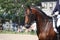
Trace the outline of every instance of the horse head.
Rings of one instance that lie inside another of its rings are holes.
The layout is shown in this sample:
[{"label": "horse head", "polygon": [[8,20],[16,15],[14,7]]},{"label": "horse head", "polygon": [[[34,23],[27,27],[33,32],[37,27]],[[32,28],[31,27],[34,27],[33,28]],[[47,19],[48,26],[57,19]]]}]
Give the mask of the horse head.
[{"label": "horse head", "polygon": [[28,28],[29,28],[33,21],[35,21],[35,17],[36,18],[34,13],[33,12],[33,11],[29,5],[26,9],[25,14],[25,27]]}]

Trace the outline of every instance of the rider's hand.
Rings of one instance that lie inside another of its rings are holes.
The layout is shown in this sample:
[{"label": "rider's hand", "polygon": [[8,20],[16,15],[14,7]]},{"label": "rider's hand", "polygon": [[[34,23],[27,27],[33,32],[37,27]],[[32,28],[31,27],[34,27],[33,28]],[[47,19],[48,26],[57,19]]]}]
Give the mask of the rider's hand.
[{"label": "rider's hand", "polygon": [[54,14],[54,13],[51,14],[53,18]]},{"label": "rider's hand", "polygon": [[50,15],[54,15],[54,11],[53,13]]},{"label": "rider's hand", "polygon": [[53,15],[53,14],[54,13],[50,14]]}]

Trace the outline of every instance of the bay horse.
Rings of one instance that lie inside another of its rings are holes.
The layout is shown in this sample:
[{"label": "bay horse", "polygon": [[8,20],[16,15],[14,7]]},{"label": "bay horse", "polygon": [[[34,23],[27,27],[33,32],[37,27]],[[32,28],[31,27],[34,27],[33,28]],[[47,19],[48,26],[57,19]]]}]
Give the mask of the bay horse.
[{"label": "bay horse", "polygon": [[25,13],[25,24],[27,28],[31,26],[30,25],[32,21],[36,21],[37,28],[37,32],[38,40],[57,40],[57,35],[55,34],[58,34],[54,31],[53,24],[52,17],[47,16],[42,10],[36,7],[31,6],[27,6]]}]

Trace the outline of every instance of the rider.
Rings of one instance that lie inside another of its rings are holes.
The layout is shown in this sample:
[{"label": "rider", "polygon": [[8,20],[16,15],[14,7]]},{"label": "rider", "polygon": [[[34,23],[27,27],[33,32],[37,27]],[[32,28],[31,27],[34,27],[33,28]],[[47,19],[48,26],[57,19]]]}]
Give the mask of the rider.
[{"label": "rider", "polygon": [[[60,24],[59,27],[57,27],[57,22],[59,22],[57,21],[60,18],[60,0],[57,0],[56,6],[55,9],[53,11],[52,15],[55,15],[54,18],[55,19],[55,26],[57,28],[57,31],[59,32],[60,35],[60,31],[59,31],[60,30]],[[58,13],[57,15],[54,14]],[[58,15],[59,15],[59,18],[58,18]],[[60,21],[60,20],[59,21]]]}]

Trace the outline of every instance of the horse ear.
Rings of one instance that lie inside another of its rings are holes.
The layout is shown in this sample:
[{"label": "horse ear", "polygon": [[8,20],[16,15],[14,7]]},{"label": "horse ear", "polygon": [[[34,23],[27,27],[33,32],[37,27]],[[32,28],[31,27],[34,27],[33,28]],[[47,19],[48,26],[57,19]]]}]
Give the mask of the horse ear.
[{"label": "horse ear", "polygon": [[26,7],[30,9],[30,5],[26,5],[28,6]]}]

